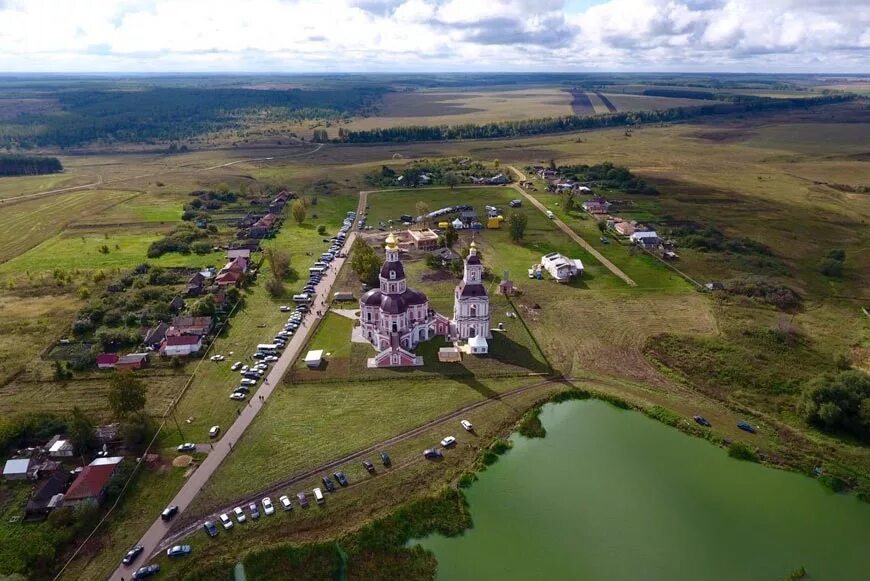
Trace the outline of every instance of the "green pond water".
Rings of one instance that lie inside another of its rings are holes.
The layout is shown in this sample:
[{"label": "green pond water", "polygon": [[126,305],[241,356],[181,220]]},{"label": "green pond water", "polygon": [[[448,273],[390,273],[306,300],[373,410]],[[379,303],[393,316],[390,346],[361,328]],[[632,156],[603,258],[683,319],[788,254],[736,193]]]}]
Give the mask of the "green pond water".
[{"label": "green pond water", "polygon": [[438,556],[438,580],[577,579],[660,580],[693,579],[718,580],[780,580],[802,565],[814,580],[870,580],[870,506],[851,496],[833,494],[809,477],[728,458],[725,451],[632,411],[623,411],[599,401],[577,401],[545,406],[541,418],[548,433],[542,440],[513,436],[514,448],[484,472],[467,492],[474,527],[456,539],[433,536],[417,542]]}]

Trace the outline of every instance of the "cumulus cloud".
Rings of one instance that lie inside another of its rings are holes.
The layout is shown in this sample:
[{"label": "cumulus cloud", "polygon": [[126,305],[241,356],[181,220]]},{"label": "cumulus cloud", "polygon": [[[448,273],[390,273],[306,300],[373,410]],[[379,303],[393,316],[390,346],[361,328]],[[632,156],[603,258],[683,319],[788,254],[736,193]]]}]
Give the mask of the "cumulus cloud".
[{"label": "cumulus cloud", "polygon": [[67,0],[0,0],[0,71],[328,71],[541,70],[689,70],[866,72],[870,46],[870,3],[842,0],[505,0],[197,0],[89,0],[86,11],[80,3]]}]

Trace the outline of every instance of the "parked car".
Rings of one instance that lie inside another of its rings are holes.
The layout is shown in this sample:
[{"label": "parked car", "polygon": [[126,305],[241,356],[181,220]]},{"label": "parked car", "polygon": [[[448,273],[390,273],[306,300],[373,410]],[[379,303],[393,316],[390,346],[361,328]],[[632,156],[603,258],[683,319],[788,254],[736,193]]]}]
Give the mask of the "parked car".
[{"label": "parked car", "polygon": [[161,514],[161,519],[165,521],[171,520],[179,511],[179,507],[176,505],[170,505],[164,509],[164,510]]},{"label": "parked car", "polygon": [[218,436],[220,432],[220,428],[221,429],[219,425],[213,425],[209,430],[208,434],[210,438],[214,438]]},{"label": "parked car", "polygon": [[473,424],[470,421],[463,419],[460,423],[463,429],[464,429],[469,432],[473,432],[474,430]]},{"label": "parked car", "polygon": [[122,560],[122,565],[128,565],[132,564],[141,553],[145,549],[140,545],[134,545],[125,555]]},{"label": "parked car", "polygon": [[738,428],[744,431],[751,433],[756,433],[756,429],[750,424],[744,421],[742,421],[737,424]]},{"label": "parked car", "polygon": [[266,357],[267,355],[268,354],[258,351],[253,354],[252,357],[256,359],[262,359]]},{"label": "parked car", "polygon": [[269,355],[264,358],[264,361],[270,362],[274,362],[279,360],[279,357],[273,355]]},{"label": "parked car", "polygon": [[245,394],[246,394],[250,393],[250,389],[248,386],[240,385],[234,389],[234,392]]},{"label": "parked car", "polygon": [[226,358],[222,355],[218,355],[220,354],[210,357],[210,359],[211,361],[216,362],[224,361],[225,359]]},{"label": "parked car", "polygon": [[191,545],[175,545],[168,549],[166,553],[168,557],[172,558],[177,557],[185,556],[191,553]]},{"label": "parked car", "polygon": [[270,497],[264,497],[261,501],[262,506],[264,514],[268,516],[274,514],[275,510]]},{"label": "parked car", "polygon": [[248,508],[251,514],[252,519],[257,520],[260,516],[259,510],[256,503],[250,503]]},{"label": "parked car", "polygon": [[301,507],[305,508],[309,505],[307,497],[305,493],[303,492],[299,492],[296,496],[299,503]]},{"label": "parked car", "polygon": [[246,518],[246,516],[242,508],[240,507],[234,507],[233,512],[237,521],[237,522],[241,523],[245,522]]},{"label": "parked car", "polygon": [[321,478],[323,479],[322,480],[323,484],[327,491],[332,492],[334,492],[335,488],[334,484],[327,475]]},{"label": "parked car", "polygon": [[205,521],[203,524],[203,528],[208,536],[212,538],[218,536],[218,530],[214,522],[210,521]]},{"label": "parked car", "polygon": [[707,427],[711,427],[711,424],[704,416],[696,415],[694,417],[693,415],[693,420],[700,425],[703,426]]},{"label": "parked car", "polygon": [[239,370],[240,373],[243,374],[249,371],[250,367],[246,365],[243,365]]},{"label": "parked car", "polygon": [[448,436],[443,439],[442,439],[440,443],[442,447],[448,448],[454,446],[456,443],[456,438],[452,436]]},{"label": "parked car", "polygon": [[281,305],[279,308],[281,312],[287,312],[291,310],[291,307],[287,305]]},{"label": "parked car", "polygon": [[443,456],[440,450],[436,448],[432,448],[424,450],[424,458],[429,459],[438,459],[443,457]]},{"label": "parked car", "polygon": [[133,573],[131,577],[135,580],[142,579],[157,574],[160,570],[160,566],[156,564],[153,564],[142,567]]},{"label": "parked car", "polygon": [[348,484],[348,480],[343,472],[339,471],[340,472],[335,472],[333,475],[336,481],[342,486],[347,486]]},{"label": "parked car", "polygon": [[240,361],[236,361],[231,367],[231,371],[237,371],[241,369],[243,365],[244,364]]},{"label": "parked car", "polygon": [[177,449],[180,452],[184,452],[195,451],[196,449],[196,443],[187,442],[178,446]]},{"label": "parked car", "polygon": [[368,473],[369,471],[370,475],[375,473],[375,468],[371,461],[365,460],[362,463],[362,464]]},{"label": "parked car", "polygon": [[292,509],[292,504],[288,496],[287,495],[283,495],[278,499],[281,504],[284,511],[288,511]]},{"label": "parked car", "polygon": [[391,465],[391,459],[387,452],[385,451],[380,451],[380,456],[383,466],[388,467],[392,466]]},{"label": "parked car", "polygon": [[227,530],[232,528],[234,523],[230,518],[227,513],[223,513],[219,515],[219,519],[224,529]]},{"label": "parked car", "polygon": [[253,386],[257,384],[256,380],[246,378],[241,380],[239,384],[247,386]]}]

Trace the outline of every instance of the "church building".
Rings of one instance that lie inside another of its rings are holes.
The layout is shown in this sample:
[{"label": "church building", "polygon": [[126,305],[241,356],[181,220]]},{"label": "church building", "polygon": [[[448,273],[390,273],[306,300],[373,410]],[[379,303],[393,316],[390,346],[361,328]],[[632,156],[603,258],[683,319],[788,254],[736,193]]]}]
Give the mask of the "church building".
[{"label": "church building", "polygon": [[394,234],[390,232],[385,242],[386,258],[379,275],[379,288],[373,289],[364,294],[360,300],[362,334],[379,353],[368,361],[368,367],[394,367],[423,365],[423,359],[412,352],[418,344],[436,336],[447,336],[450,330],[450,323],[447,318],[431,309],[426,295],[408,287],[399,254],[398,242]]},{"label": "church building", "polygon": [[472,241],[469,250],[469,254],[465,262],[462,282],[455,289],[454,311],[451,332],[451,339],[466,342],[469,353],[476,354],[486,354],[488,350],[488,340],[492,337],[489,299],[486,289],[483,284],[483,266],[477,253],[476,244]]}]

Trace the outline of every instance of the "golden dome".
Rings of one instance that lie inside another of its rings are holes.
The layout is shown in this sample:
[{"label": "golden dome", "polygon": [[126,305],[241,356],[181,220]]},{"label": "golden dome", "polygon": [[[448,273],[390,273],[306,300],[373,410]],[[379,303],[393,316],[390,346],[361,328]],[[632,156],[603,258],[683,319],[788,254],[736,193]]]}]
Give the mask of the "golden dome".
[{"label": "golden dome", "polygon": [[388,249],[393,250],[397,249],[397,240],[393,232],[390,232],[387,237],[385,241],[385,247]]}]

